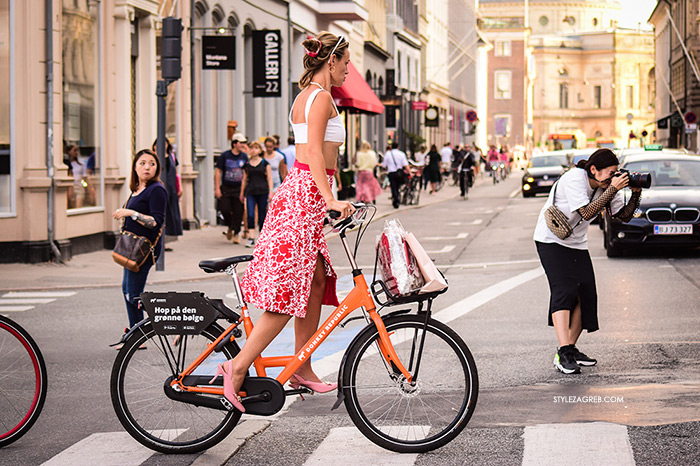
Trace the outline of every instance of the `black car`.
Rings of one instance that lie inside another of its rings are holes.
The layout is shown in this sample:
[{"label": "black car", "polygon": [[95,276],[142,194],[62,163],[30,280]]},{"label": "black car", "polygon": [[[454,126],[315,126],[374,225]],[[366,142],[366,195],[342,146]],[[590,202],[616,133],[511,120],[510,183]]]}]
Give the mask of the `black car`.
[{"label": "black car", "polygon": [[568,167],[567,155],[562,150],[561,151],[549,152],[533,156],[522,178],[522,193],[523,197],[530,197],[540,193],[549,193],[553,185]]},{"label": "black car", "polygon": [[[700,156],[688,154],[680,150],[658,149],[652,150],[640,149],[634,152],[626,151],[625,159],[621,167],[634,172],[651,173],[652,181],[651,188],[643,190],[639,208],[630,222],[625,223],[604,214],[604,244],[609,258],[622,255],[624,250],[636,247],[655,246],[694,247],[700,246]],[[628,189],[624,189],[621,193],[626,204],[632,192]]]}]

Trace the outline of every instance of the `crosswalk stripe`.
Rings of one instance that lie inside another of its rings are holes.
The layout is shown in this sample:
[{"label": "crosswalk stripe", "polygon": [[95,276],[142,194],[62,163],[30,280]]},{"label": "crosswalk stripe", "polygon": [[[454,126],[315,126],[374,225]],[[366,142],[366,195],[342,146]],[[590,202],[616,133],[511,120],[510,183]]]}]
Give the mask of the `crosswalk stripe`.
[{"label": "crosswalk stripe", "polygon": [[23,312],[34,308],[34,306],[0,306],[0,315],[4,312]]},{"label": "crosswalk stripe", "polygon": [[44,304],[53,302],[57,299],[53,298],[38,298],[18,299],[14,299],[0,298],[0,306],[8,304]]},{"label": "crosswalk stripe", "polygon": [[74,291],[57,291],[35,292],[26,292],[12,291],[14,292],[9,292],[2,295],[2,298],[50,298],[69,297],[74,295],[77,293]]},{"label": "crosswalk stripe", "polygon": [[453,245],[446,245],[440,250],[428,251],[424,251],[429,254],[434,254],[447,253],[453,250],[457,246]]},{"label": "crosswalk stripe", "polygon": [[126,432],[109,432],[93,434],[71,446],[43,464],[43,466],[71,466],[79,464],[88,464],[106,466],[138,465],[152,456],[155,452],[140,444]]},{"label": "crosswalk stripe", "polygon": [[348,464],[351,458],[353,464],[363,464],[389,466],[412,466],[416,461],[419,454],[409,454],[392,452],[384,449],[369,441],[355,426],[333,428],[304,464],[306,466],[325,466],[329,464]]},{"label": "crosswalk stripe", "polygon": [[[525,427],[524,438],[525,442],[522,466],[556,466],[564,464],[581,464],[592,465],[613,464],[617,466],[634,466],[635,462],[626,426],[602,422],[561,424],[546,424]],[[565,448],[554,448],[555,445],[565,446]]]},{"label": "crosswalk stripe", "polygon": [[446,240],[459,239],[463,239],[467,238],[468,234],[467,232],[462,232],[464,233],[460,233],[456,236],[441,236],[425,237],[421,239],[428,240]]}]

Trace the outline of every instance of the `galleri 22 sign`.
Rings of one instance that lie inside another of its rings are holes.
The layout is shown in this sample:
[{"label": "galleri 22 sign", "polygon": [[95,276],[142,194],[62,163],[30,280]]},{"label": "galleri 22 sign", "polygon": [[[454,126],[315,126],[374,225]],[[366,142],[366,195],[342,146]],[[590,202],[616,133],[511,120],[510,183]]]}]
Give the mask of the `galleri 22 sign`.
[{"label": "galleri 22 sign", "polygon": [[280,30],[260,30],[258,31],[253,31],[253,97],[281,97],[281,35]]}]

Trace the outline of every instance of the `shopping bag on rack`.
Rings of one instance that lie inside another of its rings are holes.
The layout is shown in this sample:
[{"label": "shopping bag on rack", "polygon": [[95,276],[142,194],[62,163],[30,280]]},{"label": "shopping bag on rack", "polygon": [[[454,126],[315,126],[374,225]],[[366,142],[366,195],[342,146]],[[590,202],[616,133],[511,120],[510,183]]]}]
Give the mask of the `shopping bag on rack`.
[{"label": "shopping bag on rack", "polygon": [[398,296],[405,296],[418,292],[425,284],[415,257],[408,247],[404,237],[406,233],[400,222],[396,218],[385,222],[383,231],[377,242],[377,257],[384,282],[391,293]]},{"label": "shopping bag on rack", "polygon": [[448,285],[444,277],[439,271],[418,240],[412,233],[405,233],[404,238],[412,254],[415,258],[425,283],[423,287],[420,289],[420,293],[427,293],[440,291],[448,287]]}]

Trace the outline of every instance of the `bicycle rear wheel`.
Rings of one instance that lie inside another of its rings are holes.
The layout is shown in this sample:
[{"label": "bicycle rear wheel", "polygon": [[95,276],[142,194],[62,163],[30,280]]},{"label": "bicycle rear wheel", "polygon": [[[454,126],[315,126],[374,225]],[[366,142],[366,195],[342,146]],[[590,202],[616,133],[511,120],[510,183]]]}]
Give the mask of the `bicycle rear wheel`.
[{"label": "bicycle rear wheel", "polygon": [[[110,387],[113,406],[120,421],[132,437],[147,447],[163,453],[194,453],[207,449],[223,440],[232,430],[240,419],[241,414],[238,410],[225,411],[186,403],[169,398],[164,391],[164,384],[173,374],[173,367],[180,372],[199,356],[207,346],[223,332],[222,328],[214,322],[200,334],[193,336],[182,336],[177,342],[175,336],[160,336],[156,334],[151,324],[147,323],[134,332],[119,352],[113,366]],[[233,357],[238,351],[237,345],[229,344],[223,347],[223,353],[212,353],[192,374],[211,377],[216,373],[217,364]]]},{"label": "bicycle rear wheel", "polygon": [[32,338],[21,326],[4,316],[0,316],[0,407],[0,448],[8,445],[22,437],[32,426],[40,415],[45,401],[47,389],[47,369],[40,350]]},{"label": "bicycle rear wheel", "polygon": [[403,376],[388,366],[378,349],[379,336],[376,327],[368,326],[355,340],[341,369],[345,406],[351,418],[360,431],[370,440],[383,448],[402,453],[419,453],[439,448],[454,439],[466,426],[476,406],[478,391],[478,375],[472,355],[462,339],[446,325],[432,319],[428,321],[423,347],[421,352],[421,339],[423,335],[424,317],[416,315],[394,316],[385,320],[386,329],[401,361],[412,374],[416,374],[416,363],[420,361],[415,385],[408,383]]}]

